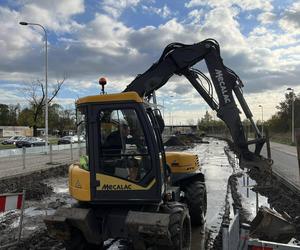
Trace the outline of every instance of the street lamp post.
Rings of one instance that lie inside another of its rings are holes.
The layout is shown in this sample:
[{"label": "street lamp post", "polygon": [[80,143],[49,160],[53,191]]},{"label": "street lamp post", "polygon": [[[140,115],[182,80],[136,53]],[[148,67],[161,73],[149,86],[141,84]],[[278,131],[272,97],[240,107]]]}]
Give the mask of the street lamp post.
[{"label": "street lamp post", "polygon": [[44,32],[45,48],[45,139],[46,143],[45,144],[46,152],[48,152],[48,58],[47,39],[47,33],[45,28],[41,24],[35,23],[21,22],[18,24],[23,25],[31,25],[38,26],[42,28]]},{"label": "street lamp post", "polygon": [[261,105],[258,106],[261,108],[262,122],[261,120],[262,132],[262,137],[264,133],[263,128],[264,124],[263,115],[263,106]]},{"label": "street lamp post", "polygon": [[292,91],[292,143],[295,143],[295,132],[294,125],[295,121],[294,106],[294,100],[295,102],[294,95],[294,89],[292,88],[287,88],[288,91]]}]

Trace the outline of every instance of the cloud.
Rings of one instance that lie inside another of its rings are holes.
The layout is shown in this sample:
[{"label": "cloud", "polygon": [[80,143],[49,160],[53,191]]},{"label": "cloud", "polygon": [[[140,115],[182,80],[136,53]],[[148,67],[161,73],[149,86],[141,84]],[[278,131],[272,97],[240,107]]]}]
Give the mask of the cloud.
[{"label": "cloud", "polygon": [[25,5],[21,5],[20,16],[20,21],[25,21],[35,23],[40,23],[44,26],[49,30],[53,30],[57,32],[68,32],[72,31],[76,28],[81,27],[78,23],[71,19],[72,16],[83,13],[85,9],[84,6],[84,0],[62,0],[45,1],[31,0],[27,0]]},{"label": "cloud", "polygon": [[[2,56],[0,63],[0,79],[10,84],[30,81],[44,78],[44,52],[43,33],[34,29],[17,25],[18,21],[24,20],[24,13],[32,15],[37,21],[41,21],[42,15],[49,28],[49,83],[55,82],[66,72],[68,76],[63,92],[68,92],[67,98],[100,93],[97,81],[100,76],[105,76],[109,79],[106,88],[109,93],[122,91],[138,74],[146,71],[160,56],[165,46],[173,42],[180,42],[190,44],[198,42],[210,37],[217,39],[221,47],[221,54],[225,64],[234,70],[241,78],[245,84],[245,93],[250,93],[254,96],[262,96],[265,90],[276,91],[282,88],[283,83],[290,84],[292,88],[298,84],[298,76],[300,72],[300,45],[296,35],[298,4],[293,4],[281,13],[272,12],[271,1],[243,1],[239,3],[235,1],[191,1],[186,4],[188,11],[188,16],[181,16],[169,6],[165,5],[167,10],[164,15],[163,8],[158,8],[153,1],[153,10],[161,15],[171,19],[163,20],[158,24],[135,28],[122,21],[121,14],[126,9],[138,8],[142,1],[101,1],[100,7],[110,6],[116,13],[103,9],[105,13],[97,12],[89,16],[88,21],[79,22],[76,16],[90,14],[82,1],[57,1],[56,5],[51,7],[47,1],[30,1],[16,9],[5,7],[0,7],[0,20],[2,24],[0,28],[0,52]],[[170,82],[158,91],[158,95],[166,98],[171,95],[176,96],[172,102],[174,107],[186,114],[185,108],[191,109],[204,104],[203,100],[184,77],[171,77]],[[255,26],[246,35],[242,32],[240,16],[241,8],[247,10],[252,19],[257,18],[259,24]],[[279,22],[284,32],[279,32],[271,27],[278,25],[274,15],[281,18]],[[207,73],[204,61],[195,66]],[[257,15],[249,10],[260,9],[262,13]],[[204,11],[202,7],[204,3],[210,5],[209,9]],[[67,10],[63,6],[63,2],[70,4]],[[67,13],[63,17],[59,16],[64,9]]]},{"label": "cloud", "polygon": [[24,97],[21,97],[17,95],[15,91],[5,89],[1,88],[0,87],[1,97],[0,102],[1,104],[5,104],[10,105],[10,104],[14,105],[18,104],[25,105],[27,101],[26,100]]},{"label": "cloud", "polygon": [[279,20],[279,24],[280,26],[284,31],[295,35],[300,34],[300,2],[296,2],[291,5],[291,6],[287,8],[283,14],[283,17]]},{"label": "cloud", "polygon": [[230,7],[235,5],[240,7],[243,10],[250,10],[261,9],[267,11],[269,11],[273,9],[273,7],[271,3],[271,0],[221,0],[223,1],[217,0],[192,0],[187,3],[184,5],[188,8],[200,7],[204,6],[217,7]]},{"label": "cloud", "polygon": [[259,14],[257,18],[257,20],[261,22],[263,24],[269,24],[274,22],[275,20],[276,22],[276,15],[274,13],[270,12],[262,12],[264,13]]},{"label": "cloud", "polygon": [[193,25],[201,23],[200,22],[202,17],[204,17],[204,11],[203,9],[197,10],[199,9],[195,9],[193,10],[188,13],[188,17],[186,18],[185,22],[189,23]]},{"label": "cloud", "polygon": [[170,9],[167,5],[165,5],[161,8],[156,7],[152,6],[149,6],[143,5],[142,8],[145,12],[149,13],[153,13],[163,18],[167,18],[171,16],[172,15],[172,11]]},{"label": "cloud", "polygon": [[105,12],[114,18],[116,18],[120,17],[123,12],[126,8],[133,8],[139,4],[140,0],[103,0],[101,4],[102,7]]}]

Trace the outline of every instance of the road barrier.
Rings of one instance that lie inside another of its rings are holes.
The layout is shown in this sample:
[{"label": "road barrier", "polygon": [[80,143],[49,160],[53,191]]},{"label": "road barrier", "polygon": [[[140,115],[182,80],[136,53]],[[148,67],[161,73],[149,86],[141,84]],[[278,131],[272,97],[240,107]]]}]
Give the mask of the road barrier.
[{"label": "road barrier", "polygon": [[300,246],[286,244],[274,242],[259,240],[261,239],[254,239],[249,236],[250,230],[250,226],[244,223],[240,225],[239,216],[239,210],[237,209],[234,217],[232,221],[228,224],[222,224],[222,249],[225,250],[276,250],[300,250]]},{"label": "road barrier", "polygon": [[236,209],[234,217],[232,221],[233,222],[229,224],[223,223],[222,226],[222,242],[223,250],[232,250],[236,249],[237,250],[239,245],[239,226],[240,228],[239,221],[239,213],[238,209]]},{"label": "road barrier", "polygon": [[20,216],[19,225],[18,236],[15,242],[10,243],[0,246],[0,249],[6,249],[6,248],[14,246],[20,243],[22,232],[23,219],[24,215],[25,199],[26,192],[24,189],[22,193],[12,193],[0,194],[0,213],[3,212],[9,211],[11,210],[20,209]]}]

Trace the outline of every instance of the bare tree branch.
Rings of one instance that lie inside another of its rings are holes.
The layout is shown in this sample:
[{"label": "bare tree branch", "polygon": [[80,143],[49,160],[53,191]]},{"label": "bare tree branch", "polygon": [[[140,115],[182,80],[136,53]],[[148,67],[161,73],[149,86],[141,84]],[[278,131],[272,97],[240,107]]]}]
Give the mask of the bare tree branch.
[{"label": "bare tree branch", "polygon": [[[45,105],[45,101],[46,97],[45,88],[42,80],[38,79],[34,81],[29,85],[23,89],[24,92],[26,96],[26,98],[33,111],[33,122],[34,134],[35,136],[37,132],[36,129],[38,125],[38,121],[41,116],[43,113],[43,109]],[[56,96],[57,96],[65,81],[67,78],[65,73],[62,80],[57,80],[57,83],[52,92],[50,97],[48,99],[48,103],[49,105]]]}]

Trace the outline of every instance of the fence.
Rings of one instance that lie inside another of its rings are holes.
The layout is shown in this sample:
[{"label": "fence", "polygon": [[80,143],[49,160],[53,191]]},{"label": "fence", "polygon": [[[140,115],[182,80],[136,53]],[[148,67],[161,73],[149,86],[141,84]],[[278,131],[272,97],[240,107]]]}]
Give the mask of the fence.
[{"label": "fence", "polygon": [[85,147],[85,143],[81,143],[77,144],[53,145],[49,145],[47,153],[45,146],[39,147],[25,148],[5,150],[0,150],[0,178],[16,174],[44,168],[48,166],[60,164],[67,164],[71,162],[77,161],[81,152]]},{"label": "fence", "polygon": [[239,226],[240,228],[239,221],[239,213],[238,208],[235,212],[235,216],[234,217],[232,223],[228,224],[222,224],[222,242],[223,250],[230,250],[239,249]]}]

